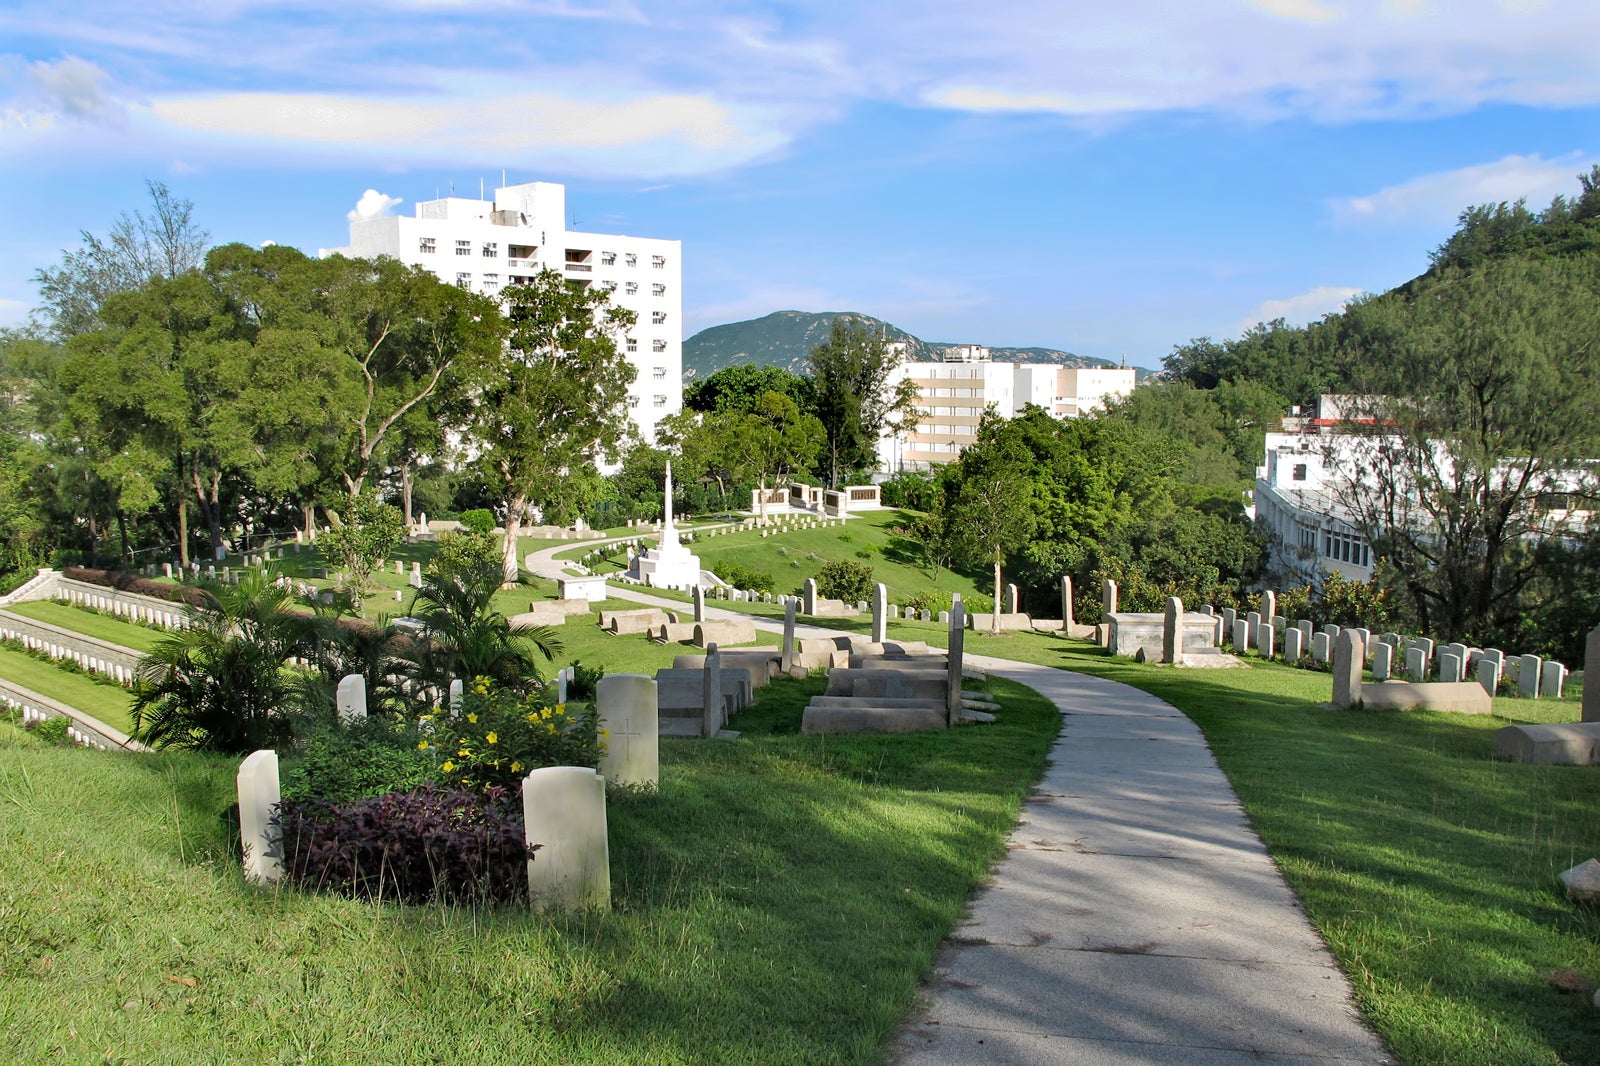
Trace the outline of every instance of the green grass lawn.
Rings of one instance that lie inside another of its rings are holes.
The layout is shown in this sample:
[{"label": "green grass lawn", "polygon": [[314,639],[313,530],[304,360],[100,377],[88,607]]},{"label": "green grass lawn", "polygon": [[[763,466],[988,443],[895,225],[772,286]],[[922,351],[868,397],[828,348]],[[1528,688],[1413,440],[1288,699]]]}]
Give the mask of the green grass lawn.
[{"label": "green grass lawn", "polygon": [[[720,563],[735,563],[771,576],[775,592],[795,592],[827,562],[850,561],[873,567],[874,580],[887,584],[892,603],[923,592],[934,591],[946,597],[957,591],[968,599],[975,595],[993,595],[985,575],[975,577],[944,569],[933,578],[917,564],[913,546],[903,539],[889,535],[888,528],[909,523],[909,516],[896,509],[863,512],[840,526],[783,532],[764,538],[755,530],[696,540],[690,545],[706,569],[716,572]],[[579,545],[557,554],[560,559],[575,559],[593,549],[593,545]],[[718,606],[738,606],[718,602]]]},{"label": "green grass lawn", "polygon": [[10,648],[0,648],[0,677],[73,707],[125,733],[131,733],[130,696],[126,691],[116,686],[97,684],[82,674],[73,673]]},{"label": "green grass lawn", "polygon": [[664,741],[660,793],[614,795],[608,813],[615,909],[599,917],[545,918],[519,910],[408,908],[245,888],[217,814],[231,801],[237,761],[178,754],[134,758],[0,744],[0,1029],[19,1060],[457,1063],[875,1063],[882,1057],[940,944],[1003,844],[1022,798],[1039,775],[1059,718],[1045,701],[1016,686],[994,683],[1005,708],[998,724],[916,736],[816,737],[797,735],[800,710],[819,680],[774,682],[758,706],[733,719],[739,741]]},{"label": "green grass lawn", "polygon": [[120,620],[112,616],[46,600],[37,600],[15,604],[6,609],[13,613],[116,644],[137,652],[148,652],[165,637],[161,631]]}]

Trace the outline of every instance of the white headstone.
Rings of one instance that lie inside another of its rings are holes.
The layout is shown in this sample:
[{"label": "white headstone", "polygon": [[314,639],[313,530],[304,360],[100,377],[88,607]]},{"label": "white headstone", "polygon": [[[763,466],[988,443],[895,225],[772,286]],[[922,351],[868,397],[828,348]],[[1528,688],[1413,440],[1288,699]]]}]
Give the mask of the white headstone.
[{"label": "white headstone", "polygon": [[1073,596],[1073,583],[1070,575],[1063,575],[1061,582],[1062,611],[1063,625],[1067,631],[1075,626]]},{"label": "white headstone", "polygon": [[1266,659],[1273,659],[1275,651],[1275,631],[1271,624],[1263,624],[1258,627],[1256,648],[1259,654]]},{"label": "white headstone", "polygon": [[872,610],[873,614],[871,634],[871,642],[882,644],[887,638],[888,605],[886,584],[880,582],[875,585]]},{"label": "white headstone", "polygon": [[532,771],[524,781],[523,791],[525,824],[528,844],[540,846],[528,864],[531,906],[538,910],[608,909],[610,905],[610,877],[604,777],[588,767],[548,767]]},{"label": "white headstone", "polygon": [[722,691],[720,653],[715,642],[707,643],[703,672],[702,695],[702,735],[708,738],[716,736],[724,724],[725,703]]},{"label": "white headstone", "polygon": [[705,622],[705,595],[703,587],[695,585],[692,592],[693,622]]},{"label": "white headstone", "polygon": [[801,612],[807,615],[816,615],[817,585],[814,578],[807,578],[803,586]]},{"label": "white headstone", "polygon": [[1362,671],[1365,654],[1359,635],[1351,629],[1344,629],[1336,639],[1333,658],[1333,690],[1332,703],[1335,708],[1343,708],[1356,705],[1362,701],[1363,678]]},{"label": "white headstone", "polygon": [[1413,646],[1408,648],[1406,652],[1406,669],[1409,680],[1418,683],[1425,681],[1427,676],[1428,658],[1423,648]]},{"label": "white headstone", "polygon": [[1232,624],[1230,637],[1233,645],[1233,650],[1236,655],[1243,655],[1249,647],[1249,625],[1246,619],[1236,617]]},{"label": "white headstone", "polygon": [[1319,664],[1329,663],[1331,656],[1331,641],[1327,634],[1322,632],[1318,632],[1312,635],[1311,645],[1313,660]]},{"label": "white headstone", "polygon": [[1463,680],[1464,672],[1464,657],[1453,650],[1442,650],[1438,656],[1438,680],[1443,683],[1458,683]]},{"label": "white headstone", "polygon": [[596,706],[600,727],[606,732],[602,739],[603,753],[599,760],[599,771],[607,781],[627,785],[657,786],[659,782],[659,717],[656,681],[649,676],[636,674],[612,674],[601,678],[596,687]]},{"label": "white headstone", "polygon": [[448,711],[451,716],[457,716],[461,713],[463,701],[464,688],[463,679],[454,679],[449,682],[447,699]]},{"label": "white headstone", "polygon": [[1517,678],[1519,695],[1525,698],[1537,698],[1540,694],[1540,676],[1543,664],[1541,657],[1531,654],[1526,654],[1518,657],[1518,673]]},{"label": "white headstone", "polygon": [[558,670],[556,678],[557,692],[557,704],[565,704],[568,699],[568,686],[574,675],[574,669],[569,666]]},{"label": "white headstone", "polygon": [[1387,681],[1392,675],[1394,647],[1386,642],[1377,642],[1372,649],[1372,673],[1375,681]]},{"label": "white headstone", "polygon": [[257,750],[243,760],[237,775],[243,867],[246,880],[260,884],[276,882],[282,878],[281,829],[273,824],[272,817],[281,799],[278,759],[275,750]]},{"label": "white headstone", "polygon": [[359,674],[351,674],[343,677],[338,683],[336,693],[336,707],[338,719],[345,723],[365,720],[368,716],[366,682],[364,676]]},{"label": "white headstone", "polygon": [[1490,697],[1497,695],[1500,678],[1501,666],[1500,661],[1486,657],[1478,659],[1476,679]]},{"label": "white headstone", "polygon": [[1297,664],[1304,654],[1304,636],[1298,628],[1290,627],[1285,630],[1284,639],[1284,661],[1291,665]]},{"label": "white headstone", "polygon": [[947,634],[947,725],[953,726],[961,720],[961,697],[964,666],[964,636],[966,620],[963,604],[958,594],[954,599],[949,616]]}]

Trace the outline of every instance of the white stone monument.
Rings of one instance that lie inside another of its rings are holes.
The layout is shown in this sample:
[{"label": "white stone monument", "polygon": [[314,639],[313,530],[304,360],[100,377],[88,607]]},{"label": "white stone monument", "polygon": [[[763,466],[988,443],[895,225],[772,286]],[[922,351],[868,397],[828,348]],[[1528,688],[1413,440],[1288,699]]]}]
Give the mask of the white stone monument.
[{"label": "white stone monument", "polygon": [[672,507],[673,485],[669,461],[666,468],[664,488],[664,518],[656,547],[645,549],[633,561],[629,575],[650,586],[683,589],[697,588],[701,582],[701,561],[682,544],[675,524]]},{"label": "white stone monument", "polygon": [[887,640],[887,625],[889,608],[887,600],[887,589],[885,584],[880,582],[875,585],[872,607],[873,616],[872,620],[871,639],[873,643],[881,644]]}]

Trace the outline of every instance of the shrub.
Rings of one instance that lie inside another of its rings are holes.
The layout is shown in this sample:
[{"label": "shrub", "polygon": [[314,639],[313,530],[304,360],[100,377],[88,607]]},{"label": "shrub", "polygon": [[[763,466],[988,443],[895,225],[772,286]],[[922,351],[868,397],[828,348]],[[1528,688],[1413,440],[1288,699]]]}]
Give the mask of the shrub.
[{"label": "shrub", "polygon": [[418,749],[418,734],[413,726],[400,726],[387,719],[371,718],[365,721],[321,729],[311,735],[296,754],[285,760],[282,778],[283,796],[294,799],[315,798],[337,802],[347,802],[387,792],[412,790],[437,781],[437,765],[427,751]]},{"label": "shrub", "polygon": [[282,827],[285,881],[294,885],[361,898],[381,898],[411,903],[439,900],[470,903],[511,902],[527,898],[526,863],[538,846],[527,845],[518,793],[494,787],[481,793],[424,788],[409,792],[395,792],[342,804],[320,799],[292,800],[281,803],[277,819]]},{"label": "shrub", "polygon": [[459,517],[459,521],[466,531],[480,535],[489,535],[495,527],[495,520],[493,514],[488,509],[478,508],[463,512]]},{"label": "shrub", "polygon": [[936,616],[940,611],[946,611],[950,608],[951,598],[948,594],[935,591],[924,591],[906,599],[903,606],[907,611],[914,612],[928,611]]},{"label": "shrub", "polygon": [[772,577],[751,567],[732,563],[720,565],[717,569],[717,575],[733,587],[761,592],[770,592],[774,590],[774,581]]},{"label": "shrub", "polygon": [[596,697],[598,681],[605,675],[604,667],[587,667],[578,660],[572,662],[573,676],[568,684],[568,700],[586,700],[592,702]]},{"label": "shrub", "polygon": [[124,572],[74,567],[65,567],[62,572],[64,577],[74,580],[113,588],[135,594],[198,606],[204,605],[207,601],[203,593],[197,588],[141,578]]},{"label": "shrub", "polygon": [[823,597],[842,600],[848,603],[870,599],[873,587],[873,567],[845,560],[827,563],[822,567],[817,576],[818,593]]},{"label": "shrub", "polygon": [[515,789],[529,770],[549,766],[596,766],[599,754],[598,718],[595,712],[574,713],[569,704],[553,704],[550,695],[542,689],[526,696],[494,685],[488,678],[480,677],[464,690],[460,715],[431,714],[424,717],[424,735],[417,747],[439,759],[440,778],[453,786],[483,789],[495,787]]},{"label": "shrub", "polygon": [[62,745],[68,743],[68,731],[71,725],[70,719],[63,715],[60,715],[33,722],[31,731],[36,738],[46,743],[56,745]]},{"label": "shrub", "polygon": [[888,507],[903,507],[918,511],[930,511],[936,508],[940,502],[938,485],[933,475],[911,471],[902,471],[881,483],[880,490],[883,504]]}]

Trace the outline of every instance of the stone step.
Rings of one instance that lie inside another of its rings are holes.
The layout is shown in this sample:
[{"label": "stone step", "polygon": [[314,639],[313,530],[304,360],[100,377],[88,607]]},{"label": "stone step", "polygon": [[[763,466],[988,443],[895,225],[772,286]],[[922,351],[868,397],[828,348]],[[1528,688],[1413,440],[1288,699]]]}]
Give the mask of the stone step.
[{"label": "stone step", "polygon": [[803,716],[801,732],[810,734],[825,733],[897,733],[941,730],[947,727],[946,712],[942,705],[935,709],[930,706],[908,707],[883,706],[885,701],[863,700],[848,706],[807,706]]},{"label": "stone step", "polygon": [[944,712],[947,706],[943,700],[929,699],[874,697],[836,696],[820,695],[812,698],[808,707],[880,707],[892,709],[929,709]]}]

